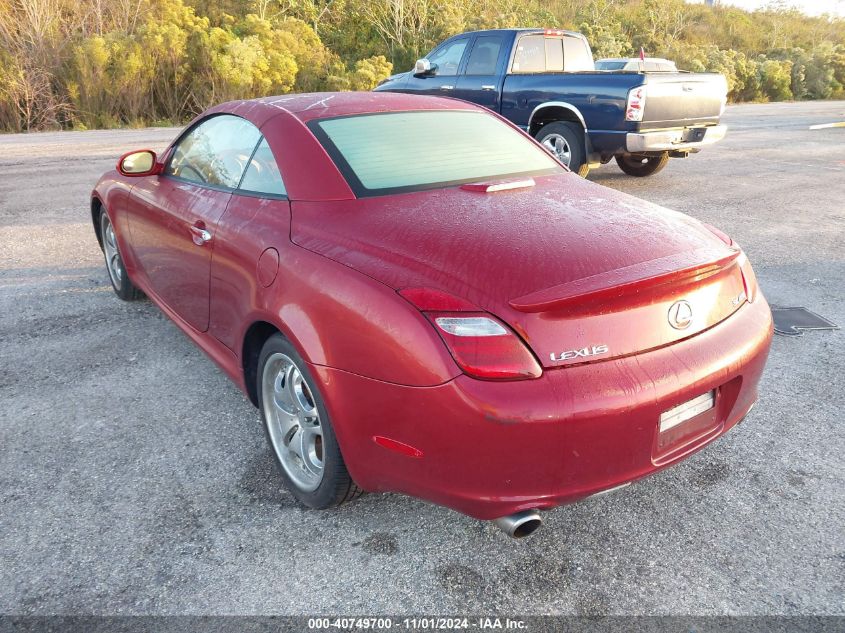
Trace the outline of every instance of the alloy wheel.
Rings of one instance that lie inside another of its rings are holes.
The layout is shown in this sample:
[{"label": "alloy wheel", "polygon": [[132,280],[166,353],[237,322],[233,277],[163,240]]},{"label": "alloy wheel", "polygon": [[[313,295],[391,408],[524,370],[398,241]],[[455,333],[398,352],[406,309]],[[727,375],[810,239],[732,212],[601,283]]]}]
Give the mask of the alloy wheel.
[{"label": "alloy wheel", "polygon": [[122,260],[117,246],[115,232],[107,214],[102,211],[101,218],[101,233],[108,272],[115,287],[121,289],[124,273],[124,269]]},{"label": "alloy wheel", "polygon": [[276,353],[269,357],[264,366],[262,380],[262,393],[263,407],[272,446],[285,472],[294,484],[303,491],[314,491],[321,483],[324,471],[323,432],[318,409],[311,389],[301,371],[290,357],[281,353]]},{"label": "alloy wheel", "polygon": [[568,167],[571,161],[571,148],[566,138],[559,134],[553,133],[543,138],[541,144],[563,164]]}]

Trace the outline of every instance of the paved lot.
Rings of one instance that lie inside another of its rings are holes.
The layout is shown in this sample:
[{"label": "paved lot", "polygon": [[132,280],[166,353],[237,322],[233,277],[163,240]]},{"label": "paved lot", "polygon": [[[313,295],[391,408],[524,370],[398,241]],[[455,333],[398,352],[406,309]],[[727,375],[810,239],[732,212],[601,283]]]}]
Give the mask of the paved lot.
[{"label": "paved lot", "polygon": [[[301,509],[282,491],[254,409],[231,383],[151,303],[125,304],[114,298],[89,221],[88,194],[98,175],[130,148],[165,146],[173,130],[135,130],[0,136],[0,613],[34,614],[237,613],[392,613],[449,612],[547,614],[832,614],[845,612],[845,443],[841,413],[845,407],[845,332],[812,332],[795,339],[776,337],[757,409],[740,427],[683,464],[621,492],[547,513],[547,525],[528,541],[510,541],[492,526],[416,500],[394,495],[371,495],[338,510],[320,513]],[[733,106],[724,117],[732,129],[724,143],[691,159],[674,161],[658,176],[636,181],[609,164],[590,177],[597,182],[688,213],[727,231],[748,251],[768,300],[774,305],[803,305],[845,326],[845,129],[808,131],[811,124],[845,119],[845,102]]]}]

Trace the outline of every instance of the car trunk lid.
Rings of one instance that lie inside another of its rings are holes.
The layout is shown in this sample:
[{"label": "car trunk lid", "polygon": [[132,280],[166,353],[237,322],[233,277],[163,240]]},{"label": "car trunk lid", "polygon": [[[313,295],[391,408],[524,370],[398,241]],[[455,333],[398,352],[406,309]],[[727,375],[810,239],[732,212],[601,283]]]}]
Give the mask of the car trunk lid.
[{"label": "car trunk lid", "polygon": [[[739,254],[694,219],[567,174],[536,178],[535,186],[490,193],[488,187],[466,187],[328,203],[292,202],[292,238],[294,243],[334,259],[396,289],[429,288],[455,295],[504,320],[523,338],[546,368],[625,356],[665,345],[705,330],[730,315],[742,302],[743,281],[735,258]],[[693,314],[682,328],[673,327],[669,320],[669,309],[678,301],[686,301]]]},{"label": "car trunk lid", "polygon": [[691,337],[717,324],[735,312],[745,301],[744,285],[739,264],[739,251],[728,252],[714,245],[641,262],[616,270],[608,271],[518,297],[509,302],[510,307],[523,315],[510,317],[530,338],[530,344],[546,368],[610,359],[648,351]]}]

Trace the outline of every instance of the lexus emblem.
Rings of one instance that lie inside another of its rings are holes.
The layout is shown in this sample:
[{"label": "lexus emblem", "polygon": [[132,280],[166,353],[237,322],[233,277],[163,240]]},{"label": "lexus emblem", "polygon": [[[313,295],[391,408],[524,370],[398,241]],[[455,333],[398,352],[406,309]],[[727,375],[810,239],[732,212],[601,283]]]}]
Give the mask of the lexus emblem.
[{"label": "lexus emblem", "polygon": [[685,300],[675,302],[669,309],[668,314],[668,321],[672,327],[679,330],[686,329],[692,321],[693,315],[691,305]]}]

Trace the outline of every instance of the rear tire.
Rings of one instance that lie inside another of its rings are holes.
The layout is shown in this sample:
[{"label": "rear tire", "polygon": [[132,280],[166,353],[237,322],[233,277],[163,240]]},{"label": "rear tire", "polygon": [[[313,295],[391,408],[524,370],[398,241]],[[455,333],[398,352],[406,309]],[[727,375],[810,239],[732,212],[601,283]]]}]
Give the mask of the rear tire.
[{"label": "rear tire", "polygon": [[346,467],[321,393],[306,364],[291,343],[278,333],[270,337],[263,346],[258,362],[257,383],[258,400],[266,435],[285,485],[297,500],[310,508],[325,509],[336,506],[360,496],[363,492],[352,479]]},{"label": "rear tire", "polygon": [[134,285],[129,278],[125,268],[114,229],[106,210],[102,209],[100,213],[100,234],[102,242],[102,247],[110,280],[115,293],[119,298],[125,301],[135,301],[144,297],[144,293]]},{"label": "rear tire", "polygon": [[657,173],[663,169],[669,161],[669,154],[665,152],[657,156],[650,156],[627,154],[629,155],[617,155],[615,158],[618,165],[623,172],[631,176],[640,177],[646,177]]},{"label": "rear tire", "polygon": [[535,139],[539,142],[555,157],[572,171],[585,178],[589,172],[589,166],[586,162],[586,152],[584,142],[584,129],[576,123],[560,121],[554,121],[541,127],[535,135]]}]

